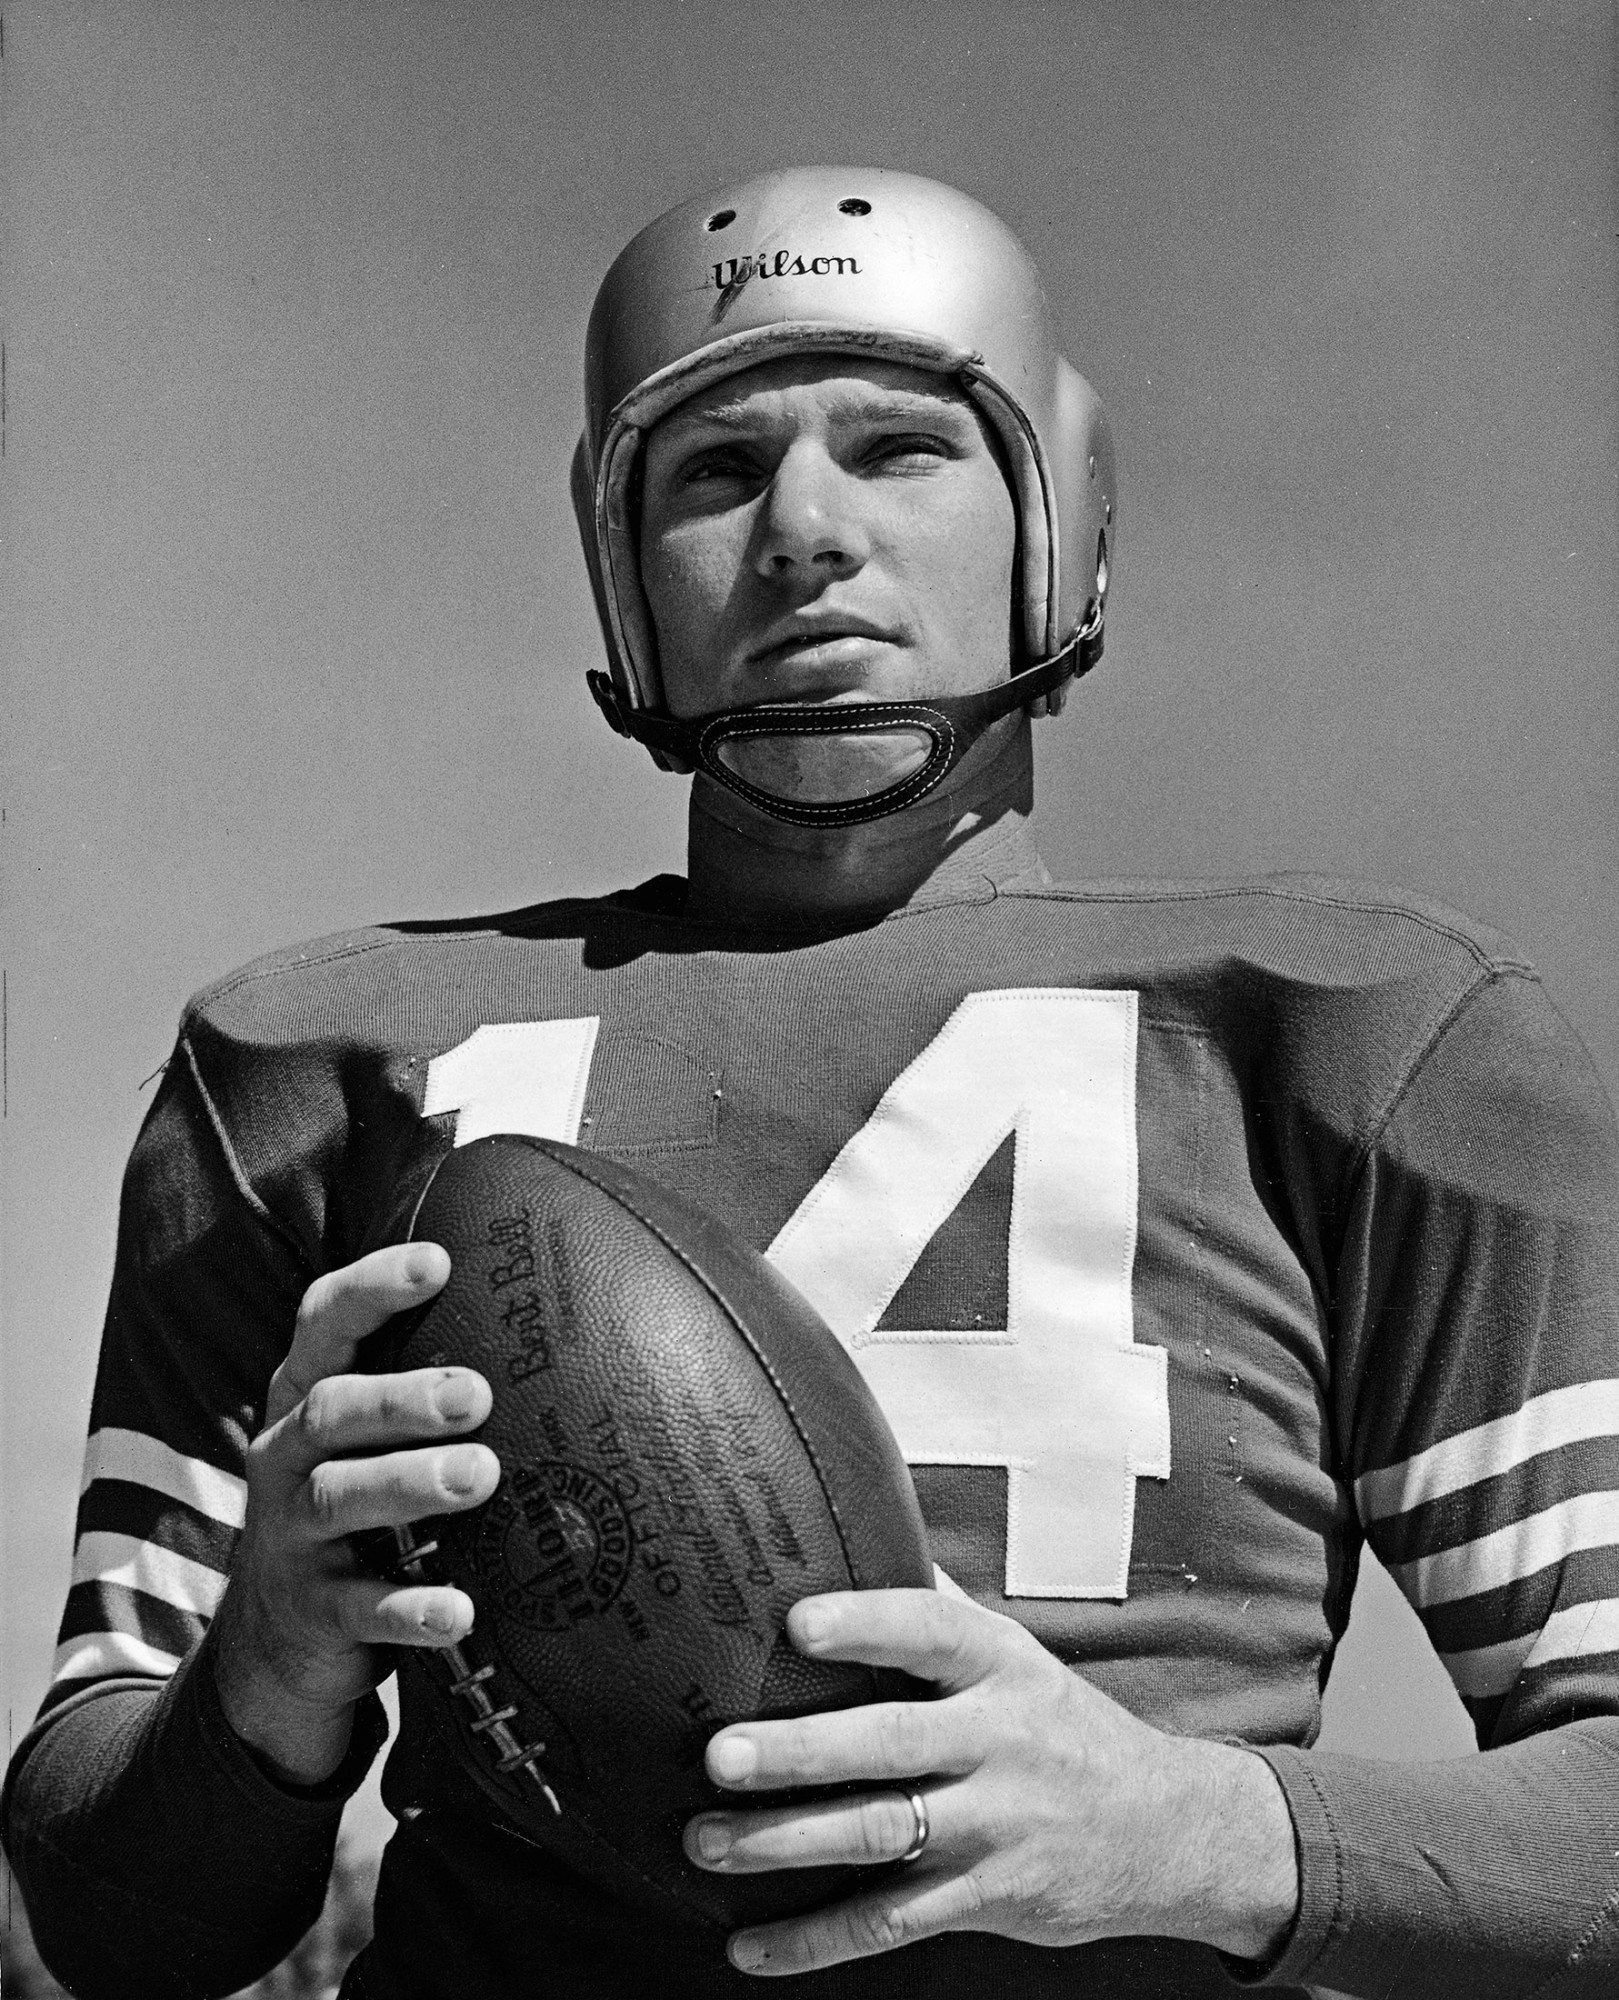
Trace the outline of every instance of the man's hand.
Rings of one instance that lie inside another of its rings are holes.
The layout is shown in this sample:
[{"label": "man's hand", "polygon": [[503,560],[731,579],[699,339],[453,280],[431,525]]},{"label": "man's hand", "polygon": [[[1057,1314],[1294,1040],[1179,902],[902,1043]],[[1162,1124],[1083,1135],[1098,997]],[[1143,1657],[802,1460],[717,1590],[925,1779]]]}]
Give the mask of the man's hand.
[{"label": "man's hand", "polygon": [[465,1593],[450,1587],[398,1586],[364,1576],[348,1536],[478,1505],[494,1491],[499,1463],[487,1446],[451,1441],[485,1419],[492,1399],[484,1378],[461,1367],[376,1376],[351,1373],[359,1343],[393,1315],[435,1296],[449,1277],[449,1256],[435,1244],[385,1248],[319,1279],[303,1295],[290,1350],[271,1381],[263,1429],[248,1452],[246,1519],[217,1619],[216,1678],[225,1715],[236,1732],[293,1783],[315,1784],[336,1769],[349,1745],[353,1703],[391,1670],[385,1647],[453,1645],[470,1631],[474,1608]]},{"label": "man's hand", "polygon": [[1292,1822],[1280,1787],[1262,1760],[1240,1749],[1166,1735],[1141,1722],[1064,1666],[1014,1622],[942,1593],[889,1590],[806,1598],[789,1614],[789,1635],[804,1654],[898,1668],[941,1686],[939,1701],[885,1704],[791,1721],[733,1725],[710,1740],[706,1768],[719,1786],[753,1792],[853,1781],[867,1787],[859,1795],[806,1805],[700,1815],[688,1824],[685,1849],[697,1864],[719,1872],[893,1861],[905,1854],[919,1830],[909,1793],[923,1794],[930,1831],[922,1855],[850,1899],[806,1917],[733,1935],[729,1952],[739,1969],[764,1974],[798,1973],[900,1946],[937,1932],[977,1929],[1054,1947],[1132,1933],[1196,1938],[1243,1957],[1260,1957],[1278,1945],[1295,1912],[1298,1890]]}]

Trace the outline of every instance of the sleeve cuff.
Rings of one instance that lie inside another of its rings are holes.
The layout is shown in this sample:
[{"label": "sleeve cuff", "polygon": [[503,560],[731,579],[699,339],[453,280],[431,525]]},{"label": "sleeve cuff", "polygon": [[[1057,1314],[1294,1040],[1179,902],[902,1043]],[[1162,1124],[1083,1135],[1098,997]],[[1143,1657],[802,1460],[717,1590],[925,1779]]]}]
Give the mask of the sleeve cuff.
[{"label": "sleeve cuff", "polygon": [[1323,1792],[1311,1774],[1307,1755],[1289,1746],[1248,1746],[1253,1753],[1265,1759],[1281,1786],[1293,1823],[1300,1889],[1299,1904],[1293,1926],[1279,1953],[1261,1964],[1221,1958],[1228,1976],[1241,1987],[1297,1987],[1308,1983],[1337,1930],[1343,1903],[1343,1854]]},{"label": "sleeve cuff", "polygon": [[197,1728],[215,1762],[256,1805],[284,1817],[318,1819],[336,1815],[361,1784],[388,1735],[386,1714],[374,1690],[356,1702],[350,1744],[341,1763],[327,1778],[312,1786],[296,1785],[272,1771],[267,1762],[235,1733],[224,1713],[214,1674],[212,1634],[206,1636],[176,1674],[177,1682],[183,1676],[187,1686],[172,1691],[188,1702]]}]

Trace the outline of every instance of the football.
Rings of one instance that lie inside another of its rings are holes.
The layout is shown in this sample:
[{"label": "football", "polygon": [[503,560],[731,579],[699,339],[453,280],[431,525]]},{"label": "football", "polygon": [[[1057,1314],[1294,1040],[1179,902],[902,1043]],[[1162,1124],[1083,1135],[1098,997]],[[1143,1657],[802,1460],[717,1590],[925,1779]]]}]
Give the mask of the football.
[{"label": "football", "polygon": [[476,1604],[475,1630],[451,1653],[409,1653],[401,1666],[403,1729],[449,1732],[453,1754],[509,1826],[612,1891],[681,1918],[727,1927],[809,1909],[847,1892],[846,1870],[803,1870],[729,1879],[696,1869],[681,1848],[684,1822],[723,1797],[705,1776],[704,1747],[720,1725],[747,1718],[792,1716],[930,1692],[899,1675],[800,1656],[783,1633],[791,1604],[820,1591],[933,1584],[925,1530],[901,1452],[855,1364],[824,1322],[766,1260],[704,1212],[609,1159],[547,1140],[497,1134],[451,1152],[438,1164],[409,1221],[408,1239],[442,1243],[454,1265],[447,1288],[424,1308],[395,1320],[370,1343],[367,1365],[392,1371],[452,1363],[478,1369],[493,1388],[493,1411],[476,1435],[498,1454],[503,1476],[486,1505],[400,1533],[399,1574],[460,1585]]}]

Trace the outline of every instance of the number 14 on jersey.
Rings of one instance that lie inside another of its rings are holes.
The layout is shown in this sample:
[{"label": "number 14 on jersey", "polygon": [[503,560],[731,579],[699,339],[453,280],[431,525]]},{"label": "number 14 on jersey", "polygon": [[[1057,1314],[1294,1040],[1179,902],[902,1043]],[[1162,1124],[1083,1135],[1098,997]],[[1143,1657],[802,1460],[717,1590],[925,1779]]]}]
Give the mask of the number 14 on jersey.
[{"label": "number 14 on jersey", "polygon": [[[1132,1279],[1137,1227],[1136,1076],[1137,995],[1113,990],[1030,988],[973,993],[896,1080],[771,1244],[767,1254],[823,1314],[864,1371],[910,1463],[1004,1467],[1008,1480],[1005,1594],[1013,1598],[1120,1598],[1126,1596],[1137,1478],[1170,1476],[1166,1350],[1133,1340]],[[502,1129],[575,1142],[599,1023],[586,1019],[487,1026],[431,1063],[423,1113],[457,1112],[456,1144]],[[879,1329],[882,1316],[924,1250],[1000,1145],[1014,1133],[1014,1182],[1007,1251],[1007,1327],[929,1331]]]}]

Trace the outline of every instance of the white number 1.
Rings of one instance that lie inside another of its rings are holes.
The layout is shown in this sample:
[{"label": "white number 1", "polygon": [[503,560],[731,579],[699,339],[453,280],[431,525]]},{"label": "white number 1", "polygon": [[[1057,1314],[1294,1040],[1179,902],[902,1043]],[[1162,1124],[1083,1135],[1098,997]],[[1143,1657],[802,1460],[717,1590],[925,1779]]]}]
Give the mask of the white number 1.
[{"label": "white number 1", "polygon": [[423,1116],[456,1113],[454,1144],[458,1148],[495,1133],[516,1133],[576,1144],[599,1024],[597,1015],[570,1019],[483,1025],[459,1044],[430,1061],[424,1093]]},{"label": "white number 1", "polygon": [[[1135,1117],[1136,994],[1072,989],[1014,989],[969,995],[934,1040],[899,1077],[770,1246],[768,1255],[814,1304],[855,1355],[911,1464],[1000,1465],[1009,1474],[1005,1594],[1026,1597],[1125,1597],[1138,1477],[1170,1475],[1166,1350],[1133,1342],[1131,1284],[1138,1210]],[[994,1331],[877,1331],[877,1323],[919,1256],[1007,1135],[1015,1131],[1014,1189],[1008,1247],[1008,1327]]]}]

